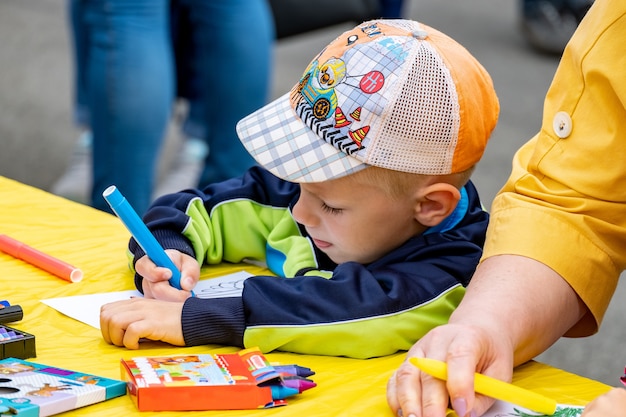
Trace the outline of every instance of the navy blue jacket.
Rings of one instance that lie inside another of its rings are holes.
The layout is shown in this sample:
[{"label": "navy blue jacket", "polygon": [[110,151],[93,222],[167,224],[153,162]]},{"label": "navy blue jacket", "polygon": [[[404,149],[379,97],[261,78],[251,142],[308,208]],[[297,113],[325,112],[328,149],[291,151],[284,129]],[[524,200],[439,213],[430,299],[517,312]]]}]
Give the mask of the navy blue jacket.
[{"label": "navy blue jacket", "polygon": [[[276,276],[254,276],[245,281],[242,297],[211,299],[189,298],[183,306],[182,327],[186,345],[223,344],[244,347],[258,346],[264,352],[279,350],[310,354],[345,356],[365,358],[391,354],[399,350],[407,350],[430,329],[446,322],[461,299],[481,256],[489,215],[484,211],[472,182],[463,187],[461,200],[453,213],[441,224],[407,241],[397,249],[367,265],[351,262],[336,265],[312,244],[303,226],[294,220],[290,210],[299,198],[300,185],[280,180],[262,168],[254,167],[241,177],[212,185],[203,190],[188,190],[158,198],[143,218],[165,249],[176,249],[195,257],[202,265],[246,261],[264,262]],[[144,253],[132,238],[129,247],[136,260]],[[136,276],[137,287],[141,290],[141,276]]]}]

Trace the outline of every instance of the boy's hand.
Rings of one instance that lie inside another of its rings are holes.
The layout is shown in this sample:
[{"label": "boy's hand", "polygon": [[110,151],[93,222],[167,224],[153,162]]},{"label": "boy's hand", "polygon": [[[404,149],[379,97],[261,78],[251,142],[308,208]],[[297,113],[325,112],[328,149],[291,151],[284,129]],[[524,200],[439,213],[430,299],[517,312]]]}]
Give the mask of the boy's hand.
[{"label": "boy's hand", "polygon": [[141,257],[135,264],[135,271],[144,278],[142,284],[144,297],[168,301],[183,301],[191,296],[191,291],[198,282],[200,275],[200,266],[195,258],[176,250],[167,249],[166,252],[176,266],[181,272],[181,290],[171,286],[168,281],[172,275],[171,271],[166,268],[156,266],[151,259],[146,256]]},{"label": "boy's hand", "polygon": [[106,342],[117,346],[124,346],[130,349],[138,349],[140,338],[166,342],[178,346],[184,346],[185,344],[182,332],[182,326],[181,322],[183,302],[173,302],[141,298],[131,298],[131,299],[119,301],[103,305],[100,312],[100,326],[103,337]]}]

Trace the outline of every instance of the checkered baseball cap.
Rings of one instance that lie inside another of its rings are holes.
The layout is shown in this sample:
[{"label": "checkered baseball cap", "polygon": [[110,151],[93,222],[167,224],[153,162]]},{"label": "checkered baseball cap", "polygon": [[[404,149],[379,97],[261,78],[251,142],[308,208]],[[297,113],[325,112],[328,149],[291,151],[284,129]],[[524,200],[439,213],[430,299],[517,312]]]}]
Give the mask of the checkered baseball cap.
[{"label": "checkered baseball cap", "polygon": [[499,105],[490,76],[482,66],[465,48],[443,33],[415,21],[397,19],[367,21],[339,36],[318,54],[308,66],[298,84],[288,93],[241,120],[237,126],[238,135],[250,154],[263,166],[278,177],[295,182],[318,182],[342,177],[369,166],[425,175],[442,175],[461,172],[471,167],[480,160],[499,114]]}]

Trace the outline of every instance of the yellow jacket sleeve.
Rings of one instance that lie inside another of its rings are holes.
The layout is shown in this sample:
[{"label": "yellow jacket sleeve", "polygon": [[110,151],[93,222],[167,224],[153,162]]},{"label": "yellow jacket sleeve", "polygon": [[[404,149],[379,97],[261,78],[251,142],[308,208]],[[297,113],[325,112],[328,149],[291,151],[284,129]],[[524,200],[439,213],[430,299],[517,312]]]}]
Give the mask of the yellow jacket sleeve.
[{"label": "yellow jacket sleeve", "polygon": [[626,43],[626,2],[618,0],[597,0],[592,7],[567,46],[545,100],[541,131],[518,151],[514,158],[511,176],[494,200],[483,259],[502,254],[520,255],[537,260],[553,269],[569,283],[589,309],[589,313],[568,332],[566,336],[586,336],[596,332],[616,287],[619,276],[626,266]]}]

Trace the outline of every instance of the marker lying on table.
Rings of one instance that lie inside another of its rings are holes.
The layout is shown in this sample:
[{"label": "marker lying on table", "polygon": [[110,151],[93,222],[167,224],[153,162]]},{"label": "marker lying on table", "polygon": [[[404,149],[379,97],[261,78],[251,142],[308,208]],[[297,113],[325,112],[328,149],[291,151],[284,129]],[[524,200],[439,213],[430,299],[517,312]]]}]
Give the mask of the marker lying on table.
[{"label": "marker lying on table", "polygon": [[[555,414],[558,405],[556,401],[534,392],[488,376],[477,373],[475,373],[474,388],[475,392],[488,396],[495,399],[518,405],[527,409],[547,415],[551,415]],[[428,374],[442,380],[447,380],[447,363],[429,358],[410,358],[410,362],[419,369]]]},{"label": "marker lying on table", "polygon": [[22,320],[23,316],[23,311],[20,305],[12,305],[8,306],[0,305],[0,324],[9,323]]},{"label": "marker lying on table", "polygon": [[6,235],[0,235],[0,250],[14,257],[22,260],[67,281],[74,282],[78,282],[82,280],[83,274],[81,270],[67,263],[31,247]]},{"label": "marker lying on table", "polygon": [[168,268],[172,272],[172,276],[169,280],[171,286],[182,290],[180,282],[181,276],[180,272],[173,262],[130,204],[115,186],[110,186],[102,194],[105,199],[113,211],[120,219],[146,254],[157,266]]}]

